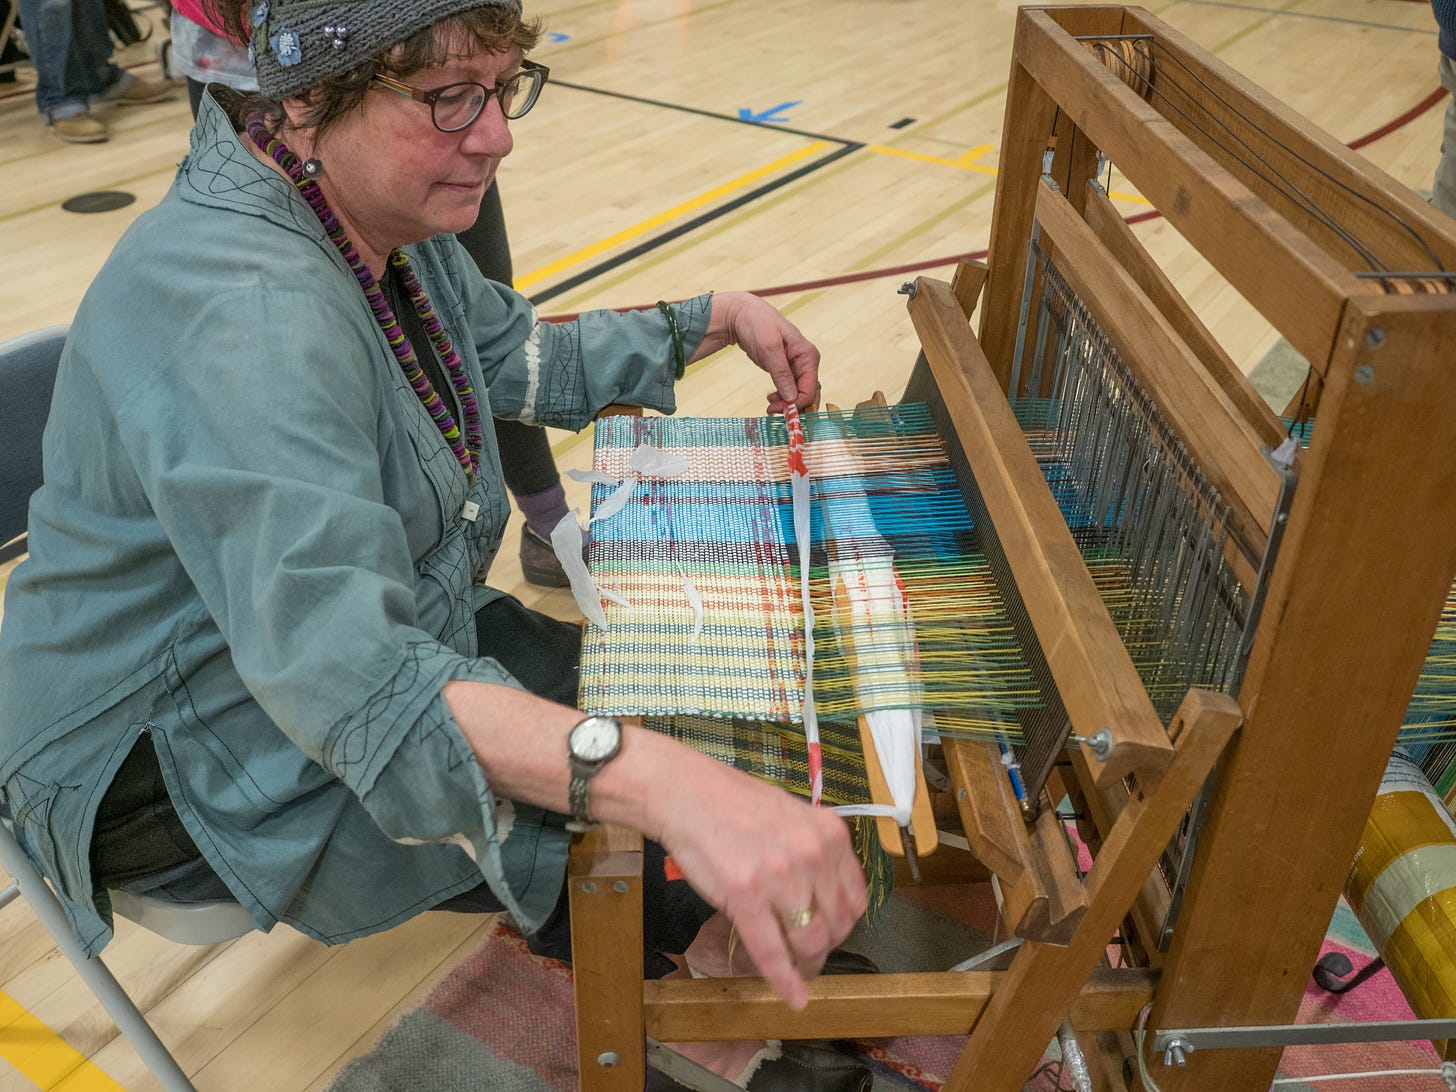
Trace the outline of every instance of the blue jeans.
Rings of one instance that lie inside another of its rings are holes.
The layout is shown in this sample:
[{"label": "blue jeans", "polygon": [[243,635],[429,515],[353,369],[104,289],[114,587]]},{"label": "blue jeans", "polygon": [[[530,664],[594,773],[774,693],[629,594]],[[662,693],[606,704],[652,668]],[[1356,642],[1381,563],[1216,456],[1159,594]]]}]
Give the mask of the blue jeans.
[{"label": "blue jeans", "polygon": [[103,0],[20,0],[20,11],[28,49],[37,73],[36,104],[40,113],[50,119],[85,113],[90,99],[110,89],[122,76],[121,70],[111,63],[112,47]]},{"label": "blue jeans", "polygon": [[1440,59],[1439,74],[1443,86],[1451,93],[1452,97],[1448,102],[1444,122],[1441,155],[1433,182],[1432,204],[1449,216],[1456,218],[1456,60],[1443,55]]}]

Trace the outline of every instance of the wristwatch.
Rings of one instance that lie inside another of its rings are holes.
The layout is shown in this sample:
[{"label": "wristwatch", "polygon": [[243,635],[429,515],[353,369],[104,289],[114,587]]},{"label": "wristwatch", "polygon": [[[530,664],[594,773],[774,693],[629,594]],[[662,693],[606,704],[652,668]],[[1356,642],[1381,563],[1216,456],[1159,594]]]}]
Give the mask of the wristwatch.
[{"label": "wristwatch", "polygon": [[590,805],[590,780],[605,764],[619,753],[622,739],[622,724],[614,718],[599,716],[589,716],[576,724],[570,731],[567,742],[570,768],[569,803],[574,829],[585,829],[594,825]]}]

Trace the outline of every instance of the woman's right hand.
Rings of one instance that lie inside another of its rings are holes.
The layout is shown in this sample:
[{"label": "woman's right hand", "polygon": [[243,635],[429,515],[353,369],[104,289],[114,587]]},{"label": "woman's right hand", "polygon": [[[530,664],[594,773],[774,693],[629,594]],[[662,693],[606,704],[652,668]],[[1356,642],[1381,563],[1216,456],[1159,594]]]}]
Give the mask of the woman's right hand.
[{"label": "woman's right hand", "polygon": [[828,953],[843,940],[866,909],[866,884],[844,820],[828,809],[814,808],[783,790],[758,781],[714,759],[690,751],[681,758],[684,769],[655,795],[649,835],[662,842],[695,890],[729,917],[753,962],[778,996],[796,1010],[808,1004],[807,979],[816,975]]}]

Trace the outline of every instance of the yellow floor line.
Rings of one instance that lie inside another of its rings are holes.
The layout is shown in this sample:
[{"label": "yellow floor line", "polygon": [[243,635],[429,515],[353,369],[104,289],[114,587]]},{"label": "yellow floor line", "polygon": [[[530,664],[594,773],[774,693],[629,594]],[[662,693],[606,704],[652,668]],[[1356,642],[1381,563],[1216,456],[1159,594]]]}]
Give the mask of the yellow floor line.
[{"label": "yellow floor line", "polygon": [[[894,147],[882,145],[867,146],[869,151],[925,162],[953,167],[964,170],[983,173],[994,176],[998,173],[997,168],[974,162],[993,148],[990,144],[975,146],[957,159],[952,159],[913,152]],[[1111,191],[1109,197],[1143,205],[1150,205],[1149,201],[1141,196],[1117,191]]]},{"label": "yellow floor line", "polygon": [[517,291],[522,291],[567,269],[586,261],[724,196],[780,171],[829,147],[829,142],[814,143],[697,196],[637,224],[515,279],[514,286]]},{"label": "yellow floor line", "polygon": [[956,167],[960,169],[991,174],[997,173],[995,168],[973,162],[992,149],[992,145],[981,145],[975,147],[956,159],[951,159],[903,150],[898,148],[881,145],[871,145],[868,150],[879,153],[897,156],[914,160]]},{"label": "yellow floor line", "polygon": [[121,1086],[8,995],[0,991],[0,1057],[44,1091],[55,1088],[63,1083],[67,1092],[124,1092]]}]

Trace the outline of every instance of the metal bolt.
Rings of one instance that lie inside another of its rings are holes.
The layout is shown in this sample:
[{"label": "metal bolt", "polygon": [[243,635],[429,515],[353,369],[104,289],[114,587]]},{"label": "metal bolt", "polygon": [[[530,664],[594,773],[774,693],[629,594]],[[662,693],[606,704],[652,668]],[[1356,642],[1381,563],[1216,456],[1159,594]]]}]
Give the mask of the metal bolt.
[{"label": "metal bolt", "polygon": [[1371,348],[1378,347],[1383,341],[1385,337],[1385,331],[1381,328],[1375,327],[1366,332],[1365,341],[1366,345]]},{"label": "metal bolt", "polygon": [[967,799],[968,795],[967,790],[962,786],[958,791],[958,799],[963,800]]},{"label": "metal bolt", "polygon": [[1072,742],[1079,744],[1084,744],[1089,747],[1094,757],[1099,761],[1106,761],[1112,753],[1115,741],[1109,728],[1103,728],[1089,737],[1073,735]]},{"label": "metal bolt", "polygon": [[629,885],[627,881],[623,880],[614,881],[613,889],[616,893],[623,894],[627,893],[629,890]]},{"label": "metal bolt", "polygon": [[1194,1050],[1194,1045],[1182,1038],[1174,1038],[1168,1042],[1164,1057],[1164,1066],[1174,1064],[1181,1067],[1186,1065],[1186,1056]]},{"label": "metal bolt", "polygon": [[599,1055],[597,1059],[597,1064],[602,1067],[607,1068],[615,1067],[621,1061],[617,1053],[608,1051]]},{"label": "metal bolt", "polygon": [[898,290],[899,294],[905,295],[914,298],[917,291],[917,282],[913,281],[907,281],[902,283]]},{"label": "metal bolt", "polygon": [[1354,381],[1358,384],[1368,384],[1373,380],[1375,372],[1372,366],[1367,364],[1362,364],[1354,371]]},{"label": "metal bolt", "polygon": [[584,881],[582,885],[582,891],[587,894],[594,894],[597,890],[597,884],[593,881]]}]

